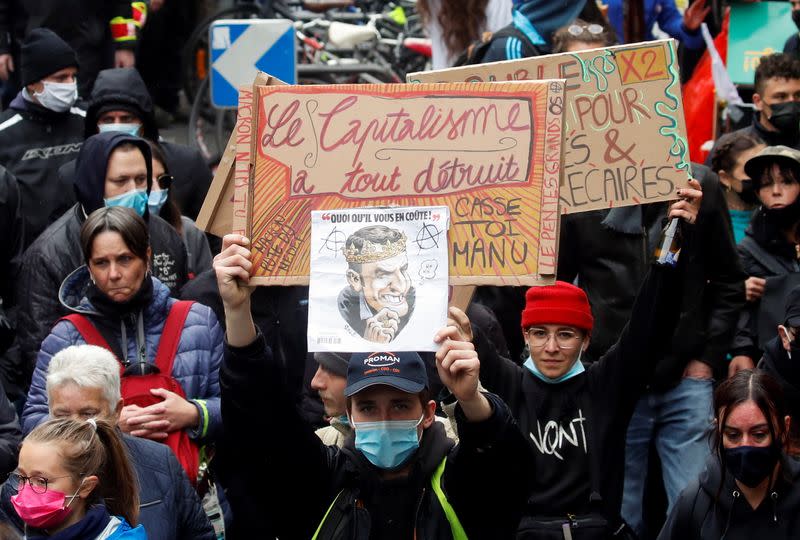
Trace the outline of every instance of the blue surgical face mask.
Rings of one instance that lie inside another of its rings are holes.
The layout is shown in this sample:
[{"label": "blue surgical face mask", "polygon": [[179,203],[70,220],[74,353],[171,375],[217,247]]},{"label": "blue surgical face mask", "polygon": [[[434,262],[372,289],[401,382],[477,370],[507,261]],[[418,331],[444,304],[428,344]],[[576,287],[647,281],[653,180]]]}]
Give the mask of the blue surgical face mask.
[{"label": "blue surgical face mask", "polygon": [[148,203],[148,196],[146,191],[142,189],[135,189],[117,196],[103,199],[106,207],[113,207],[117,206],[131,208],[140,216],[144,216],[145,211]]},{"label": "blue surgical face mask", "polygon": [[582,345],[579,354],[575,362],[567,373],[557,378],[550,378],[540,371],[535,364],[530,354],[524,364],[524,366],[532,372],[536,377],[549,384],[557,384],[576,376],[584,372],[585,368],[581,362],[580,359],[583,350]]},{"label": "blue surgical face mask", "polygon": [[100,133],[109,132],[121,132],[133,136],[139,136],[139,131],[143,124],[133,123],[106,123],[104,124],[99,124],[98,129]]},{"label": "blue surgical face mask", "polygon": [[154,215],[158,215],[161,209],[164,205],[167,199],[168,195],[168,189],[159,190],[151,189],[148,199],[148,207],[150,214]]},{"label": "blue surgical face mask", "polygon": [[382,469],[394,469],[406,463],[419,446],[418,426],[424,418],[424,413],[419,420],[401,421],[357,422],[350,421],[355,430],[355,446],[357,450],[361,451],[372,464]]}]

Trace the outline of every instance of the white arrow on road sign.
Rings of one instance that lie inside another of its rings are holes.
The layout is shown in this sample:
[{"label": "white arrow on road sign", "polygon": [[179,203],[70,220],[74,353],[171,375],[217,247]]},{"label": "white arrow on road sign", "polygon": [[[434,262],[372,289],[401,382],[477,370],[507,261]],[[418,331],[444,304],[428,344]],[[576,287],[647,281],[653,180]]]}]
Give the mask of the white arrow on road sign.
[{"label": "white arrow on road sign", "polygon": [[216,20],[210,28],[211,64],[211,95],[214,106],[224,108],[236,107],[238,100],[238,87],[252,82],[259,71],[266,71],[292,85],[296,79],[296,48],[293,24],[288,20]]},{"label": "white arrow on road sign", "polygon": [[[258,26],[250,25],[213,64],[214,68],[227,80],[233,82],[240,80],[253,81],[259,70],[255,66],[255,62],[280,38],[282,34],[275,32],[265,38],[264,32]],[[252,62],[242,61],[245,59],[252,59]]]}]

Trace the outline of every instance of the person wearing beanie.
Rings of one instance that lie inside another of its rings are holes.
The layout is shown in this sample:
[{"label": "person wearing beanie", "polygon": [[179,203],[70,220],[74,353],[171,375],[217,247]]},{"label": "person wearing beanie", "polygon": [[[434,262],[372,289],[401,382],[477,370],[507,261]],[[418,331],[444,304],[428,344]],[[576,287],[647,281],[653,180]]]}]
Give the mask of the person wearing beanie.
[{"label": "person wearing beanie", "polygon": [[50,224],[75,202],[71,194],[58,190],[58,168],[76,157],[83,139],[82,130],[85,112],[75,105],[78,96],[76,77],[78,62],[75,52],[68,44],[53,32],[45,28],[39,28],[30,32],[21,47],[20,75],[23,86],[8,108],[0,116],[0,163],[16,176],[20,185],[20,195],[26,231],[26,248]]},{"label": "person wearing beanie", "polygon": [[[479,390],[480,363],[472,345],[453,340],[443,343],[437,353],[436,372],[456,401],[455,413],[460,437],[458,446],[447,438],[442,424],[434,420],[436,405],[432,398],[426,363],[416,352],[381,351],[353,353],[349,360],[344,389],[345,411],[353,431],[342,448],[323,445],[297,410],[295,397],[285,386],[286,367],[273,357],[262,335],[257,332],[251,314],[249,271],[251,254],[248,240],[239,235],[224,236],[222,253],[215,258],[214,267],[227,318],[225,361],[220,372],[223,419],[226,437],[240,449],[235,462],[224,465],[264,511],[259,521],[247,528],[263,533],[263,521],[270,522],[279,538],[417,538],[421,540],[451,538],[495,539],[512,537],[528,492],[527,479],[533,475],[531,450],[502,399]],[[266,445],[252,445],[253,434],[269,430],[279,434]],[[263,487],[265,477],[281,487],[279,497]],[[322,357],[322,362],[341,370],[341,361]],[[302,501],[303,519],[296,519],[297,501]],[[231,499],[233,514],[239,516],[235,502]]]},{"label": "person wearing beanie", "polygon": [[[522,366],[498,354],[490,339],[473,329],[467,316],[458,308],[450,308],[451,324],[434,338],[443,344],[451,340],[472,341],[481,363],[481,382],[488,391],[497,393],[510,407],[532,449],[536,474],[532,480],[526,512],[516,538],[542,538],[553,523],[565,527],[578,538],[610,538],[624,523],[620,516],[623,487],[627,425],[638,399],[658,361],[658,352],[674,331],[678,319],[685,261],[681,256],[677,267],[653,265],[639,292],[629,324],[622,332],[616,344],[600,359],[587,367],[580,360],[588,346],[596,317],[603,317],[602,313],[593,314],[586,292],[572,284],[560,281],[548,286],[532,287],[527,291],[519,329],[530,353]],[[680,201],[672,205],[668,216],[683,218],[683,224],[695,222],[702,198],[698,183],[692,181],[689,188],[679,190]],[[690,257],[693,226],[684,226],[684,247]],[[576,535],[575,528],[583,528],[588,536]],[[623,534],[614,538],[629,538]]]},{"label": "person wearing beanie", "polygon": [[77,161],[78,180],[74,187],[74,196],[78,201],[43,232],[24,254],[19,288],[19,304],[18,339],[22,362],[18,376],[23,387],[28,387],[38,351],[44,338],[58,319],[68,313],[67,308],[75,299],[61,297],[63,282],[71,273],[84,264],[79,230],[89,214],[103,206],[127,206],[141,215],[148,224],[152,253],[149,271],[175,295],[187,280],[187,260],[186,249],[181,238],[172,226],[159,217],[148,214],[146,201],[151,182],[151,155],[149,146],[145,140],[120,133],[105,133],[88,138],[81,148]]},{"label": "person wearing beanie", "polygon": [[122,67],[132,67],[135,63],[134,52],[137,46],[140,30],[145,22],[148,2],[136,0],[86,0],[74,1],[52,0],[4,0],[0,5],[0,80],[18,88],[20,69],[19,49],[22,43],[33,33],[45,28],[58,35],[75,51],[80,65],[78,76],[79,94],[85,99],[89,94],[99,71],[113,66]]}]

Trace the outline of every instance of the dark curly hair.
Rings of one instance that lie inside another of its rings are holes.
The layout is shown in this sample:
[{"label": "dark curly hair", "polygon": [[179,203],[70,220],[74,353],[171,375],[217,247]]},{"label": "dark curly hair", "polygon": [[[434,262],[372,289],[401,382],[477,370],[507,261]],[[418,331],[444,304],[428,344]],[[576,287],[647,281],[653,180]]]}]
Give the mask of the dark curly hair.
[{"label": "dark curly hair", "polygon": [[784,53],[776,53],[774,54],[762,57],[755,73],[754,84],[755,92],[762,95],[767,81],[772,78],[795,79],[800,79],[800,60],[792,55]]},{"label": "dark curly hair", "polygon": [[[486,23],[486,10],[489,0],[441,0],[437,21],[441,28],[444,41],[449,53],[454,56],[463,52],[474,41],[480,38],[480,34]],[[432,14],[428,0],[418,0],[417,8],[424,21],[429,22],[432,18]]]},{"label": "dark curly hair", "polygon": [[738,158],[741,153],[754,147],[765,143],[754,135],[738,130],[733,132],[725,134],[718,139],[714,147],[710,159],[713,172],[727,171],[729,174],[735,166]]}]

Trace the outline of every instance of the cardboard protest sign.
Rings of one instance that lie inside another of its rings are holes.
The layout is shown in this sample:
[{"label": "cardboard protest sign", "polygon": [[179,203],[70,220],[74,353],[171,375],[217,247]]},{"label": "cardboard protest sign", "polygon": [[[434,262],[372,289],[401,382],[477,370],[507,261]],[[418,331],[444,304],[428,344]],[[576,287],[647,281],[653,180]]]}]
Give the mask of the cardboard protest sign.
[{"label": "cardboard protest sign", "polygon": [[560,191],[562,212],[566,213],[676,199],[676,189],[685,184],[689,173],[689,160],[676,51],[675,40],[663,40],[584,51],[409,74],[408,81],[423,83],[466,81],[475,82],[560,78],[566,79],[564,172]]},{"label": "cardboard protest sign", "polygon": [[561,171],[564,81],[539,81],[502,84],[283,86],[254,86],[251,91],[241,90],[234,181],[236,187],[233,230],[247,235],[253,244],[252,284],[308,284],[311,237],[311,211],[384,206],[447,206],[453,218],[448,238],[450,284],[542,284],[554,281],[558,231],[558,188]]},{"label": "cardboard protest sign", "polygon": [[394,351],[435,351],[439,346],[433,342],[433,332],[446,324],[448,293],[447,231],[449,222],[449,208],[425,206],[420,207],[368,208],[331,211],[313,211],[311,218],[311,234],[308,342],[308,351],[370,352],[376,350],[376,344],[386,344]]}]

